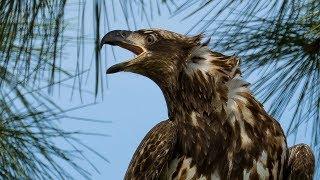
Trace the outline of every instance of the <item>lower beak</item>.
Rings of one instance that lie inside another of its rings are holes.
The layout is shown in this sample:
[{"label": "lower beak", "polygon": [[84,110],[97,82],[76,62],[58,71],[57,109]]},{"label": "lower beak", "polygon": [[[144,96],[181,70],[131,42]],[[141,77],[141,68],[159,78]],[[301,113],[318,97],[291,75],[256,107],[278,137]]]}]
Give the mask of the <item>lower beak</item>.
[{"label": "lower beak", "polygon": [[128,66],[129,66],[129,62],[124,62],[122,63],[116,64],[107,69],[106,74],[111,74],[116,73],[121,71],[125,71]]}]

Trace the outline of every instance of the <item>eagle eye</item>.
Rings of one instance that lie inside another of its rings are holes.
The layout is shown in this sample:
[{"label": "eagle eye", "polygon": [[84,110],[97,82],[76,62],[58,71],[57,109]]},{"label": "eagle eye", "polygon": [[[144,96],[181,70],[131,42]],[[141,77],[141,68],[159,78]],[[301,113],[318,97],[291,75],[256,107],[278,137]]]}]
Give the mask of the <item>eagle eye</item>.
[{"label": "eagle eye", "polygon": [[155,35],[151,34],[149,35],[148,35],[146,39],[148,44],[153,44],[156,40],[156,39]]}]

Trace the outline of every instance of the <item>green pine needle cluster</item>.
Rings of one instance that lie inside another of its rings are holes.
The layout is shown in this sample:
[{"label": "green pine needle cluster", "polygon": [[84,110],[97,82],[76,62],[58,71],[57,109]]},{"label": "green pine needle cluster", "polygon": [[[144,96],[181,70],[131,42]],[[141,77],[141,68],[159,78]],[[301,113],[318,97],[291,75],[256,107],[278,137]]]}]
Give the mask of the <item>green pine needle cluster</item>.
[{"label": "green pine needle cluster", "polygon": [[[61,83],[62,81],[75,78],[78,75],[72,75],[61,67],[61,51],[63,44],[64,18],[64,12],[66,5],[66,0],[27,0],[25,1],[0,1],[0,122],[0,179],[73,179],[73,176],[69,173],[73,171],[78,173],[86,179],[90,179],[90,173],[87,168],[81,167],[77,162],[81,160],[87,161],[90,167],[97,170],[86,157],[83,153],[84,148],[104,159],[103,157],[92,149],[81,142],[76,135],[88,135],[87,133],[66,131],[59,127],[59,120],[66,119],[66,110],[60,109],[43,90],[48,89],[51,94],[53,85]],[[62,147],[61,148],[61,144],[66,144]]]}]

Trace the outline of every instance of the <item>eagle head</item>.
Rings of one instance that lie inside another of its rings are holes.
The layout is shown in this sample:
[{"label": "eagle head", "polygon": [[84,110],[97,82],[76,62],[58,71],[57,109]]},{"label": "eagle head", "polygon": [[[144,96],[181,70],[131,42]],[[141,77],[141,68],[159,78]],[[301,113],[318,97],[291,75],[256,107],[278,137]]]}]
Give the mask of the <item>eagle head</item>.
[{"label": "eagle head", "polygon": [[133,31],[121,30],[115,30],[108,33],[101,39],[101,47],[105,44],[119,46],[132,52],[137,55],[132,59],[112,66],[107,70],[107,74],[123,71],[131,72],[143,75],[151,79],[157,83],[168,82],[175,77],[177,77],[179,72],[183,69],[192,50],[200,44],[201,39],[201,35],[191,37],[175,33],[170,31],[157,29],[144,29],[142,30]]}]

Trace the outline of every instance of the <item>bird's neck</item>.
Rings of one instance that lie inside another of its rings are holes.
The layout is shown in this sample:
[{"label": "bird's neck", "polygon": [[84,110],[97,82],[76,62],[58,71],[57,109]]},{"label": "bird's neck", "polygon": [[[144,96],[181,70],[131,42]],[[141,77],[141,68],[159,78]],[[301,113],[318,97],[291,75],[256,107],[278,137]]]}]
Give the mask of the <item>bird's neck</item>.
[{"label": "bird's neck", "polygon": [[192,75],[186,74],[188,73],[181,72],[175,82],[174,81],[175,86],[162,86],[161,88],[164,94],[166,101],[168,110],[168,114],[170,119],[175,119],[180,118],[184,116],[192,116],[196,113],[201,115],[204,114],[217,116],[222,118],[225,117],[226,112],[225,108],[227,100],[227,87],[212,77],[205,75],[199,71]]},{"label": "bird's neck", "polygon": [[[231,124],[227,120],[227,114],[226,110],[227,100],[227,86],[216,80],[211,76],[207,76],[200,72],[195,72],[194,75],[185,74],[180,74],[179,78],[176,83],[175,89],[167,89],[164,93],[167,103],[169,114],[169,118],[174,121],[177,126],[179,136],[177,142],[179,149],[177,154],[183,154],[192,157],[194,163],[196,163],[202,174],[210,174],[213,172],[203,172],[208,168],[213,169],[214,164],[211,160],[217,159],[230,145],[230,141],[225,140],[233,136]],[[215,152],[211,150],[215,148]]]},{"label": "bird's neck", "polygon": [[[192,74],[180,74],[175,87],[177,88],[167,89],[164,93],[167,103],[170,119],[176,122],[178,133],[178,143],[177,141],[178,150],[177,155],[182,154],[192,158],[192,163],[196,163],[199,174],[211,175],[213,170],[217,168],[218,162],[229,162],[229,152],[241,146],[245,148],[249,146],[252,142],[250,134],[246,134],[244,123],[252,125],[253,129],[256,128],[256,124],[252,118],[254,112],[260,114],[262,119],[267,119],[268,117],[261,107],[254,99],[247,88],[247,83],[240,79],[234,78],[226,82],[219,80],[214,77],[203,73],[199,71]],[[243,113],[238,107],[243,107]],[[242,137],[241,141],[238,137]]]}]

